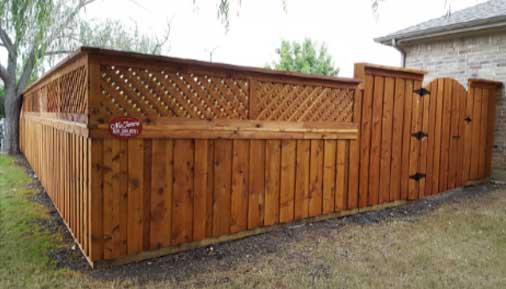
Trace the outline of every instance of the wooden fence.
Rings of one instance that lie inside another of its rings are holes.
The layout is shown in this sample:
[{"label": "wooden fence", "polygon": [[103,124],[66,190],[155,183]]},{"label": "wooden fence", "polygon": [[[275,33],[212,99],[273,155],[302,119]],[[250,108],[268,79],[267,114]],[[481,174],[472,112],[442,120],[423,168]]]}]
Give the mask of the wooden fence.
[{"label": "wooden fence", "polygon": [[[21,123],[21,142],[23,151],[91,265],[125,263],[258,233],[284,223],[342,215],[422,197],[490,176],[496,82],[470,80],[471,94],[451,79],[436,80],[421,92],[422,72],[360,64],[356,66],[356,80],[306,75],[88,48],[83,48],[25,90]],[[132,117],[142,122],[142,130],[138,136],[126,139],[112,136],[108,124],[119,116]],[[470,156],[468,164],[459,157],[459,151]]]}]

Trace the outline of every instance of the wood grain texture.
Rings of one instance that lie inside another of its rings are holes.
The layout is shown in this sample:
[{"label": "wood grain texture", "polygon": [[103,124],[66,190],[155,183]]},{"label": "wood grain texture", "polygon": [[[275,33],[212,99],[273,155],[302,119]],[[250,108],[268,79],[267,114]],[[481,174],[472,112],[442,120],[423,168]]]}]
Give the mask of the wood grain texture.
[{"label": "wood grain texture", "polygon": [[281,164],[280,187],[280,222],[284,223],[292,221],[294,218],[295,185],[296,161],[296,151],[297,141],[293,140],[283,140],[281,143]]},{"label": "wood grain texture", "polygon": [[230,232],[233,233],[245,230],[247,229],[248,219],[248,199],[249,195],[248,191],[249,187],[248,181],[249,181],[249,140],[233,140],[233,147],[232,172],[231,204],[231,217]]},{"label": "wood grain texture", "polygon": [[376,76],[375,75],[374,80],[373,109],[372,128],[370,161],[369,178],[369,205],[375,205],[379,203],[380,183],[381,148],[382,121],[383,111],[384,81],[385,82],[384,77]]},{"label": "wood grain texture", "polygon": [[278,140],[267,140],[265,150],[266,150],[265,157],[266,162],[265,175],[265,184],[264,215],[264,225],[272,225],[279,222],[279,206],[280,184],[280,174],[281,152],[281,142]]},{"label": "wood grain texture", "polygon": [[265,140],[250,140],[250,149],[249,158],[250,162],[249,173],[249,191],[248,214],[248,229],[258,228],[264,224],[265,196],[265,173],[266,159]]},{"label": "wood grain texture", "polygon": [[309,215],[309,188],[310,166],[310,148],[311,148],[309,140],[298,140],[297,143],[296,169],[295,188],[294,213],[294,218],[298,220],[305,218]]},{"label": "wood grain texture", "polygon": [[230,232],[231,214],[231,188],[232,166],[232,141],[228,140],[215,140],[214,163],[214,194],[213,201],[214,199],[213,212],[213,236],[227,234]]},{"label": "wood grain texture", "polygon": [[193,241],[193,210],[194,188],[193,184],[194,174],[194,142],[191,140],[174,140],[173,167],[173,195],[172,208],[171,243],[175,245]]}]

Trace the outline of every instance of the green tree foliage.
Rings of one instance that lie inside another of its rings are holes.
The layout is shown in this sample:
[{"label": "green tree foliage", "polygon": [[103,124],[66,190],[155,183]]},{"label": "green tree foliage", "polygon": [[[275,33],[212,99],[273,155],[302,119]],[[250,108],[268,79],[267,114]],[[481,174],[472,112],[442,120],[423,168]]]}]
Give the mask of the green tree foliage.
[{"label": "green tree foliage", "polygon": [[305,39],[302,43],[296,42],[291,42],[283,40],[280,47],[275,51],[279,57],[278,62],[274,62],[272,68],[279,70],[292,71],[311,74],[316,74],[332,76],[337,76],[340,70],[334,66],[333,59],[328,53],[327,47],[324,43],[318,48],[315,42],[309,39]]},{"label": "green tree foliage", "polygon": [[80,16],[80,12],[88,5],[96,0],[0,0],[0,49],[7,54],[6,61],[0,63],[0,79],[3,84],[5,95],[3,100],[6,119],[6,150],[10,153],[14,154],[19,152],[19,119],[21,107],[21,94],[31,80],[44,69],[44,63],[52,64],[52,61],[84,44],[102,47],[140,51],[150,53],[161,53],[163,44],[167,41],[168,36],[160,38],[150,38],[140,33],[138,29],[129,29],[121,26],[119,22],[107,21],[97,24],[86,23]]},{"label": "green tree foliage", "polygon": [[164,51],[164,47],[168,40],[170,31],[170,27],[168,24],[166,33],[161,36],[153,35],[149,35],[141,32],[135,22],[129,24],[116,20],[108,19],[104,21],[81,21],[78,36],[78,45],[81,45],[130,51],[153,54],[162,54]]}]

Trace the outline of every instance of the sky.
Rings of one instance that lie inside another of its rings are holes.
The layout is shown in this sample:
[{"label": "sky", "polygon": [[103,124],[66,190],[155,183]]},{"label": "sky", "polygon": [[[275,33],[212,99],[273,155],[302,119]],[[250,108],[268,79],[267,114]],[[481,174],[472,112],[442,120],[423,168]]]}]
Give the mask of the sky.
[{"label": "sky", "polygon": [[135,21],[143,32],[153,35],[161,35],[167,28],[167,23],[171,23],[169,43],[164,54],[176,57],[189,58],[210,61],[209,51],[213,50],[213,62],[218,62],[250,66],[263,67],[276,59],[275,51],[282,39],[293,41],[300,41],[308,37],[320,44],[325,43],[336,64],[340,69],[340,76],[349,77],[353,75],[353,63],[358,62],[370,62],[378,64],[400,66],[400,55],[395,49],[374,43],[373,38],[394,32],[401,29],[445,14],[449,5],[453,11],[484,2],[483,0],[382,0],[376,17],[371,8],[371,0],[356,0],[352,1],[334,0],[286,0],[286,10],[280,0],[231,0],[233,7],[230,28],[227,32],[223,25],[217,18],[217,0],[181,0],[99,0],[85,9],[86,17],[90,19],[112,18],[130,22]]}]

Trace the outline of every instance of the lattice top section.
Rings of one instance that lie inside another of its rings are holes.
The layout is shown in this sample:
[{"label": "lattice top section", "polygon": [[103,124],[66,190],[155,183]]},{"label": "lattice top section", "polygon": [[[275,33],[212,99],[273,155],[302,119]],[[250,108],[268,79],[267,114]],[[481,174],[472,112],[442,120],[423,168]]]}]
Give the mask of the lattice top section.
[{"label": "lattice top section", "polygon": [[97,122],[104,122],[112,115],[126,115],[138,117],[146,121],[156,118],[164,117],[213,120],[218,119],[233,119],[244,120],[248,119],[249,88],[247,79],[233,78],[226,78],[208,74],[187,72],[169,71],[162,68],[153,69],[108,65],[101,65],[101,76],[100,85],[101,89],[100,104],[97,110]]},{"label": "lattice top section", "polygon": [[314,121],[353,122],[353,103],[359,80],[336,78],[204,62],[91,48],[82,48],[59,64],[24,92],[23,111],[56,113],[48,116],[86,122],[92,127],[101,124],[107,124],[111,119],[121,116],[129,116],[138,118],[145,124],[152,124],[169,119],[220,120],[257,120],[310,122]]},{"label": "lattice top section", "polygon": [[[93,117],[99,123],[105,123],[113,117],[120,116],[133,116],[149,122],[157,118],[180,118],[210,120],[220,120],[227,119],[236,120],[309,121],[324,121],[351,122],[353,114],[354,89],[270,81],[262,81],[246,77],[235,77],[231,74],[226,76],[211,73],[176,70],[172,67],[151,67],[141,68],[137,66],[111,65],[101,64],[100,69],[100,95],[98,105],[93,111]],[[254,89],[250,88],[251,82],[255,82]]]},{"label": "lattice top section", "polygon": [[24,94],[24,98],[23,111],[28,112],[49,112],[58,113],[85,114],[87,107],[87,70],[86,66],[80,66],[72,70],[44,83]]},{"label": "lattice top section", "polygon": [[261,81],[255,85],[255,97],[256,95],[255,116],[255,120],[298,121],[324,121],[351,122],[353,119],[353,112],[354,90],[310,85],[291,84]]}]

